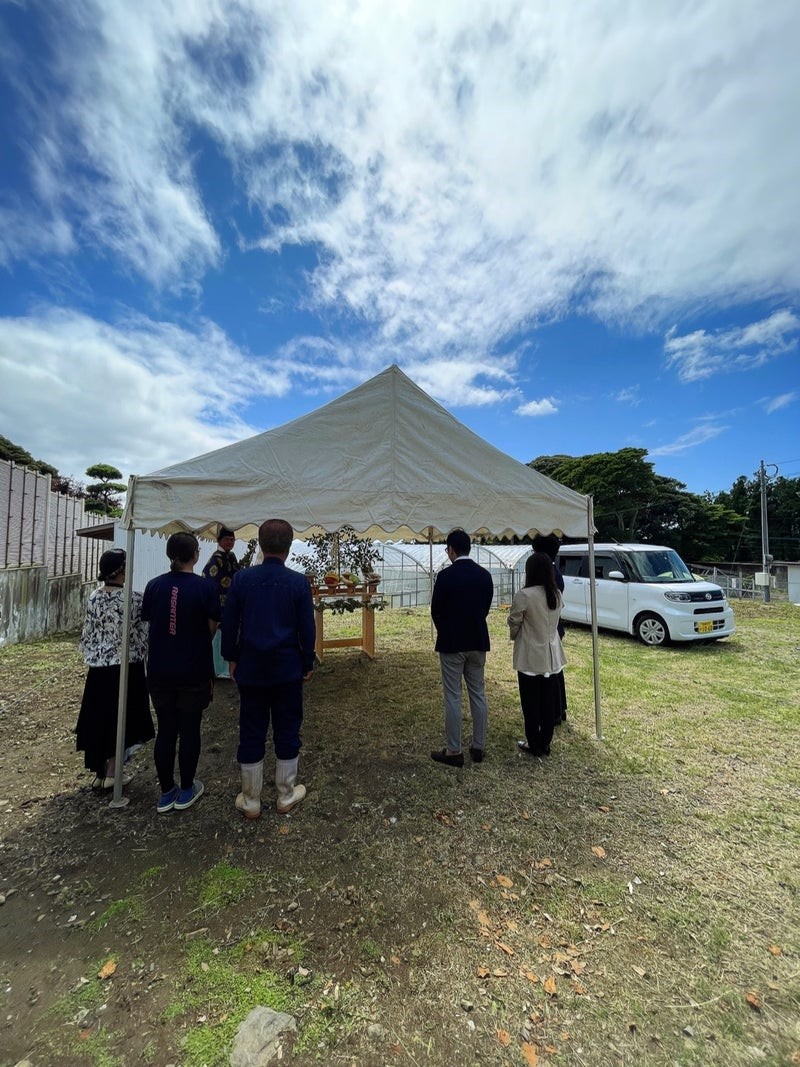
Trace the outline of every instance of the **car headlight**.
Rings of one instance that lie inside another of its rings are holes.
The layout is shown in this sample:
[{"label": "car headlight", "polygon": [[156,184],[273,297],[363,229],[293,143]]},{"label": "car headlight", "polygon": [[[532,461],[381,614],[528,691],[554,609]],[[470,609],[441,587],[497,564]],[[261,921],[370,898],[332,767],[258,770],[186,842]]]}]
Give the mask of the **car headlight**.
[{"label": "car headlight", "polygon": [[691,597],[689,593],[682,592],[666,591],[664,594],[665,598],[674,602],[691,602]]}]

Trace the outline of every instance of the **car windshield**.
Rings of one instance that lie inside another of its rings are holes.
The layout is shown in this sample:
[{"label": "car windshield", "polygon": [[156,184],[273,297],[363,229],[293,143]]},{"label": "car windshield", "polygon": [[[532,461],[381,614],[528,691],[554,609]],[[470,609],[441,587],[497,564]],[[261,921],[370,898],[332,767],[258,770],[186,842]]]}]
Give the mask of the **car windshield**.
[{"label": "car windshield", "polygon": [[691,582],[695,581],[689,569],[678,554],[672,550],[654,550],[645,552],[619,553],[636,574],[638,574],[641,581],[647,583],[672,582]]}]

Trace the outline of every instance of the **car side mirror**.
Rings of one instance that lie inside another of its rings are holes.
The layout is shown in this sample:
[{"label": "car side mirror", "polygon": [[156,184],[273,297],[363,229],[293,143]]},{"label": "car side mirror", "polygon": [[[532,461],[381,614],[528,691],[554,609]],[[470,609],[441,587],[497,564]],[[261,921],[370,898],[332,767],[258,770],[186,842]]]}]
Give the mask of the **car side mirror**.
[{"label": "car side mirror", "polygon": [[626,581],[625,576],[622,571],[617,570],[608,572],[608,578],[612,580],[621,581]]}]

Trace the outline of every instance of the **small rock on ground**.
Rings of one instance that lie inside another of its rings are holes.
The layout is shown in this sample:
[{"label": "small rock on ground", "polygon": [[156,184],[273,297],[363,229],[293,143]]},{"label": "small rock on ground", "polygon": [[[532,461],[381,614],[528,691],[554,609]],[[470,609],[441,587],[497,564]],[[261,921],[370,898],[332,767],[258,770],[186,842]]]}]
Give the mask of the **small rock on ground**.
[{"label": "small rock on ground", "polygon": [[268,1067],[282,1050],[281,1036],[288,1031],[296,1031],[296,1021],[292,1015],[260,1006],[253,1009],[243,1021],[238,1028],[230,1061],[230,1067]]}]

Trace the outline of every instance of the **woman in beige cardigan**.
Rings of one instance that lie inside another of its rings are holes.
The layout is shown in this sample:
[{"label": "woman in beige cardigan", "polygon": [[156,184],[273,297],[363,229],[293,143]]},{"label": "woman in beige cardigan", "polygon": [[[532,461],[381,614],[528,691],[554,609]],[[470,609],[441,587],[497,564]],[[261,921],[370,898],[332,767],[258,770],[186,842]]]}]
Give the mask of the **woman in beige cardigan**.
[{"label": "woman in beige cardigan", "polygon": [[537,756],[548,756],[555,724],[561,713],[558,679],[566,661],[557,627],[564,602],[556,585],[552,561],[546,553],[534,552],[526,561],[525,586],[515,594],[508,618],[511,638],[514,642],[513,667],[518,673],[520,697],[525,727],[526,740],[517,742],[521,751]]}]

